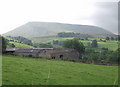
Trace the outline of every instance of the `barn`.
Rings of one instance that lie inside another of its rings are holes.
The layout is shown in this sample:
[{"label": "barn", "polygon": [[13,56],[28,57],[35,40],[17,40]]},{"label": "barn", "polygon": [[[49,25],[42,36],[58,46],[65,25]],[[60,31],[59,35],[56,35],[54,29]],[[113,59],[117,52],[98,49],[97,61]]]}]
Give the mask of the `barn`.
[{"label": "barn", "polygon": [[7,48],[6,51],[7,53],[11,53],[15,55],[24,56],[30,56],[39,57],[43,57],[49,59],[60,59],[75,60],[75,61],[79,60],[79,54],[76,50],[72,49],[57,48]]}]

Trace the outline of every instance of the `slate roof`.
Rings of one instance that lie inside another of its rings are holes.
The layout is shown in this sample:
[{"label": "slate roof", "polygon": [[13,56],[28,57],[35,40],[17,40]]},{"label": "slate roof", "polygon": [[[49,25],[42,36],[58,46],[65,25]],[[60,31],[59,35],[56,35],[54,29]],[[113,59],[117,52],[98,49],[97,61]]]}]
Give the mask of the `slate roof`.
[{"label": "slate roof", "polygon": [[53,50],[53,48],[6,48],[6,51],[12,51],[24,53],[37,53],[42,50]]},{"label": "slate roof", "polygon": [[69,49],[59,48],[25,48],[21,47],[23,48],[7,48],[6,51],[14,51],[18,53],[38,53],[44,50],[53,50],[50,52],[55,53],[59,53],[70,52],[77,51],[73,49]]}]

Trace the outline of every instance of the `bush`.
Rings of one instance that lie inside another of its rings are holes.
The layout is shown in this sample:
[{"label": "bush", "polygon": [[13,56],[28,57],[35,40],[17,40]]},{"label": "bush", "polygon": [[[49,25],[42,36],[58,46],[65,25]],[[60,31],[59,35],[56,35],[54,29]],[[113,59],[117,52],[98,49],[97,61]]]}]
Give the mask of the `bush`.
[{"label": "bush", "polygon": [[103,46],[102,50],[108,51],[108,48],[104,48]]},{"label": "bush", "polygon": [[33,57],[33,55],[29,54],[28,57]]},{"label": "bush", "polygon": [[81,53],[82,55],[85,51],[85,47],[82,42],[78,42],[80,41],[73,39],[71,40],[66,40],[63,45],[64,48],[70,48],[74,49],[79,52],[79,57],[81,58],[82,57]]},{"label": "bush", "polygon": [[39,44],[39,47],[42,48],[52,48],[54,47],[50,44],[46,44],[43,43]]},{"label": "bush", "polygon": [[118,58],[120,54],[119,51],[119,49],[115,51],[111,51],[107,49],[109,48],[103,48],[97,52],[94,51],[94,48],[86,48],[85,53],[82,58],[84,60],[87,62],[88,61],[93,61],[97,63],[99,62],[100,64],[100,62],[105,63],[118,63],[119,59]]},{"label": "bush", "polygon": [[91,47],[95,47],[94,48],[98,47],[97,41],[95,40],[93,40],[91,44]]}]

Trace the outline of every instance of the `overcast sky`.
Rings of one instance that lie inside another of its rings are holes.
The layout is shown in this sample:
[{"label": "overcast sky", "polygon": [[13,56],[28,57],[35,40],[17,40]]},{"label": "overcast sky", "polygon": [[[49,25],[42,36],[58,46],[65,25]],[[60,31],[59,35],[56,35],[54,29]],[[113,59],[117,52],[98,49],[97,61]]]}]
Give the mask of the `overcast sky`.
[{"label": "overcast sky", "polygon": [[102,27],[114,33],[117,33],[118,29],[117,27],[118,17],[118,0],[0,0],[0,34],[6,33],[7,32],[26,23],[31,21],[50,22],[68,23],[73,24],[94,25],[97,26]]}]

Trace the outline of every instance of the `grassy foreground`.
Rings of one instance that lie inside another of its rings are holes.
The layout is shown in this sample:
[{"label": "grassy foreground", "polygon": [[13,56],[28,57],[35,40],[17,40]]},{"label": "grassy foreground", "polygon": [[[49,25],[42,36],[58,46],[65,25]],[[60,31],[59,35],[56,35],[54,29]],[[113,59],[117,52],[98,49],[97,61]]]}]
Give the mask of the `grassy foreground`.
[{"label": "grassy foreground", "polygon": [[118,71],[118,67],[116,66],[111,66],[97,65],[78,63],[74,62],[62,61],[54,60],[38,59],[26,58],[15,56],[8,56],[4,55],[3,58],[3,71],[2,69],[3,75],[3,85],[110,85],[117,84]]}]

